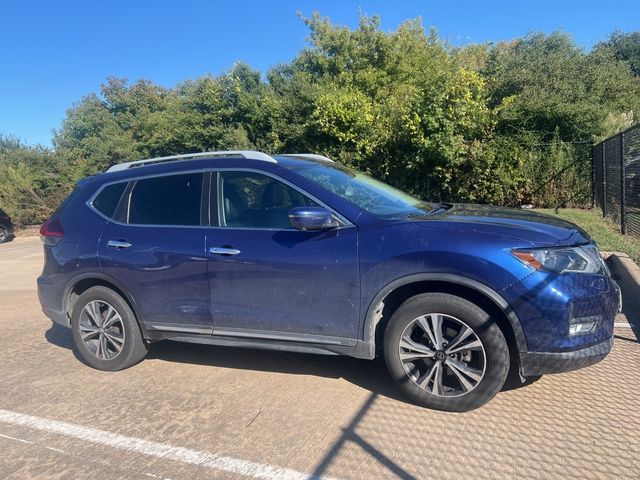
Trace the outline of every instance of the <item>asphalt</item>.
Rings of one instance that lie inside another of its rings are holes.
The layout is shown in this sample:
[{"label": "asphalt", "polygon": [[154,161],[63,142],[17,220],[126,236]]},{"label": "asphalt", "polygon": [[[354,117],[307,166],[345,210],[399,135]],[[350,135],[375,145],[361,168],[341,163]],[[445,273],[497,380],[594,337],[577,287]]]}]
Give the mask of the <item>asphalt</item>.
[{"label": "asphalt", "polygon": [[432,411],[412,405],[396,391],[380,361],[240,349],[163,342],[154,345],[147,360],[132,368],[118,373],[97,372],[79,361],[73,351],[70,331],[54,325],[41,313],[34,282],[42,267],[41,245],[37,238],[19,238],[0,249],[0,478],[138,479],[279,478],[329,477],[346,479],[417,478],[638,478],[640,467],[640,319],[635,315],[618,315],[613,352],[601,364],[573,373],[545,376],[529,385],[505,390],[483,408],[463,415]]}]

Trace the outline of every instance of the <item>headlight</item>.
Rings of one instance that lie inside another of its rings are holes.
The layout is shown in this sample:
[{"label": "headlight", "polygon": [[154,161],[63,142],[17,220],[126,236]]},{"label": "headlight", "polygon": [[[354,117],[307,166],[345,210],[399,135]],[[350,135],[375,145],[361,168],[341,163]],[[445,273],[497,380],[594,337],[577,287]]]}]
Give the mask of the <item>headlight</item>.
[{"label": "headlight", "polygon": [[596,247],[592,245],[584,246],[540,249],[521,249],[513,250],[511,253],[524,263],[535,269],[544,269],[555,272],[562,273],[599,273],[604,272],[609,275],[609,270],[601,257]]}]

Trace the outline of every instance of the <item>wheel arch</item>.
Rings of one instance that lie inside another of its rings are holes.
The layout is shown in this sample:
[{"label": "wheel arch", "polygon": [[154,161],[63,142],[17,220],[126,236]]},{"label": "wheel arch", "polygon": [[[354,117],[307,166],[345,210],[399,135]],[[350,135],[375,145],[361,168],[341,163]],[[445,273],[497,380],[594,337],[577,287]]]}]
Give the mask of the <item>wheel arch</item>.
[{"label": "wheel arch", "polygon": [[379,291],[371,302],[367,310],[364,323],[363,339],[366,344],[373,346],[375,352],[382,344],[381,339],[390,316],[405,300],[419,293],[436,292],[456,294],[471,301],[478,303],[482,307],[491,311],[487,313],[500,313],[496,320],[503,332],[511,349],[521,352],[527,351],[526,339],[520,321],[511,306],[498,292],[478,281],[461,275],[441,273],[422,273],[407,276],[392,281]]},{"label": "wheel arch", "polygon": [[73,278],[68,284],[65,290],[63,300],[63,310],[70,318],[76,300],[83,292],[95,286],[103,286],[109,288],[117,293],[122,297],[132,310],[141,329],[144,332],[140,316],[139,315],[137,306],[133,298],[121,282],[107,275],[100,273],[86,273]]}]

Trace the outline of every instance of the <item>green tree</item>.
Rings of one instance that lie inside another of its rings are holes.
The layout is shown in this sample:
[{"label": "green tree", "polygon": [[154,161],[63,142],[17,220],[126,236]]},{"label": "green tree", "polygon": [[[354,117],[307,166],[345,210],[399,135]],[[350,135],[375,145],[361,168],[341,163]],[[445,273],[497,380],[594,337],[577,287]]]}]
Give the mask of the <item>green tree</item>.
[{"label": "green tree", "polygon": [[610,52],[616,60],[627,62],[635,75],[640,77],[640,32],[632,32],[626,33],[617,31],[612,33],[607,40],[596,45],[595,51],[604,50]]}]

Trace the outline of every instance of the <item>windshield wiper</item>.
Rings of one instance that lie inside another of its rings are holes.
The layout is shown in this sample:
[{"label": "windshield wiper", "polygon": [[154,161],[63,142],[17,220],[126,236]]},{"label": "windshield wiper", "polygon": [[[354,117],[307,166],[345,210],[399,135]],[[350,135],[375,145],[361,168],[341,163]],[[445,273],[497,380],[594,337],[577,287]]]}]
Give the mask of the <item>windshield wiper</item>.
[{"label": "windshield wiper", "polygon": [[426,213],[427,216],[434,215],[440,213],[441,213],[450,209],[453,207],[453,204],[447,203],[440,203],[434,208],[430,211]]}]

